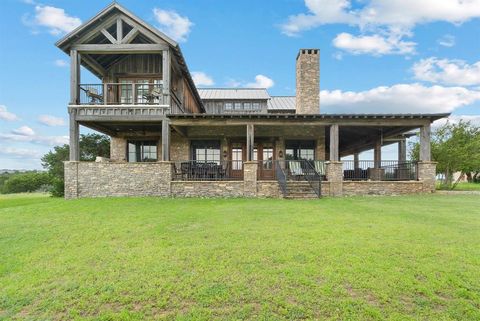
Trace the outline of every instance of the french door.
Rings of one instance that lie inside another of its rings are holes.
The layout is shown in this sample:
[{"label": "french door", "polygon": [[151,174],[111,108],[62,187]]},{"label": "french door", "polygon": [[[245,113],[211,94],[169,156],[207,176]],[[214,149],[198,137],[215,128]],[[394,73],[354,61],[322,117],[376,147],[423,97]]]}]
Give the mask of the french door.
[{"label": "french door", "polygon": [[[253,159],[254,161],[258,161],[258,178],[264,180],[270,180],[275,178],[274,172],[275,168],[274,160],[275,158],[275,152],[273,143],[256,143],[254,148]],[[243,162],[246,161],[246,144],[242,142],[240,143],[233,143],[230,145],[231,175],[234,177],[243,177]]]}]

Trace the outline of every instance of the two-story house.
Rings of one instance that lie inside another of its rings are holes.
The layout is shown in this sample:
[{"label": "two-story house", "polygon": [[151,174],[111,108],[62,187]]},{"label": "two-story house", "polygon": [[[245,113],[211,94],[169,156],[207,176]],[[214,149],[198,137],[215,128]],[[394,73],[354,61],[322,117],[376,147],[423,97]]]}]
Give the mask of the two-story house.
[{"label": "two-story house", "polygon": [[[181,50],[177,43],[118,4],[113,3],[88,21],[67,35],[55,44],[71,58],[70,102],[68,108],[70,119],[70,161],[65,163],[65,198],[108,196],[153,196],[282,197],[317,197],[321,195],[401,194],[434,191],[435,163],[430,161],[430,123],[448,114],[321,114],[319,49],[301,49],[296,58],[296,97],[272,97],[265,89],[247,88],[196,88]],[[111,136],[111,157],[93,162],[79,162],[79,125]],[[414,129],[420,129],[420,162],[407,161],[405,139]],[[395,160],[383,160],[381,153],[382,146],[398,143],[399,157]],[[96,84],[86,84],[81,81],[80,66],[85,67],[100,79]],[[359,152],[374,149],[374,160],[359,160]],[[352,160],[342,162],[341,157],[353,155]]]}]

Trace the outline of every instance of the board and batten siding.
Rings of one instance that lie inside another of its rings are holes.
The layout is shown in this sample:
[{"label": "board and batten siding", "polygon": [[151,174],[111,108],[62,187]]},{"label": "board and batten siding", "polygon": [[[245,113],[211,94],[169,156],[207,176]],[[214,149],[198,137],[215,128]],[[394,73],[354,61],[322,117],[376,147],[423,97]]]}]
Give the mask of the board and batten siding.
[{"label": "board and batten siding", "polygon": [[136,54],[134,55],[129,55],[119,61],[112,66],[109,70],[109,75],[113,76],[125,74],[131,75],[140,74],[151,74],[161,79],[162,77],[162,58],[161,54]]},{"label": "board and batten siding", "polygon": [[256,112],[261,113],[267,113],[267,100],[204,100],[204,105],[206,113],[213,114],[236,113],[244,113],[244,110],[225,110],[224,107],[225,103],[233,103],[231,104],[240,103],[246,103],[244,102],[253,103],[260,103],[260,109]]}]

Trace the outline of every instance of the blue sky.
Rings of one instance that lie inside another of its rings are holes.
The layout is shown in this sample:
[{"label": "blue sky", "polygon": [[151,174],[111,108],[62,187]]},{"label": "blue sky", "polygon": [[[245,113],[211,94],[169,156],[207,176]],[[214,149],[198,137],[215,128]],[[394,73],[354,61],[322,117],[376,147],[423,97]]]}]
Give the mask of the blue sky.
[{"label": "blue sky", "polygon": [[[459,1],[455,0],[364,0],[360,1],[336,0],[200,1],[144,1],[122,0],[120,4],[179,41],[191,72],[200,86],[256,86],[267,87],[271,95],[295,95],[295,58],[299,48],[321,48],[321,112],[375,112],[418,113],[452,112],[454,121],[462,117],[480,124],[480,0]],[[68,57],[54,46],[55,42],[71,29],[90,18],[111,2],[107,1],[37,1],[3,0],[0,18],[0,168],[28,169],[41,167],[39,158],[53,146],[67,141],[67,105],[69,94],[69,78]],[[82,81],[98,81],[83,70]]]}]

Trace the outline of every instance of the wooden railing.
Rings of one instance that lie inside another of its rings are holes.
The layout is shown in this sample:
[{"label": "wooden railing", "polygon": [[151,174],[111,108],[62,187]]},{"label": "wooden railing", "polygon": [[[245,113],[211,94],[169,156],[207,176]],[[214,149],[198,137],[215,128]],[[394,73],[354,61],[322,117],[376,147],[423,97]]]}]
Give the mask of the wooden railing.
[{"label": "wooden railing", "polygon": [[122,105],[112,106],[108,105],[104,106],[100,105],[101,106],[71,106],[68,108],[74,109],[77,117],[83,118],[88,117],[122,117],[129,116],[127,117],[137,116],[139,117],[146,116],[150,117],[155,116],[160,116],[162,117],[170,113],[170,106],[120,106]]}]

